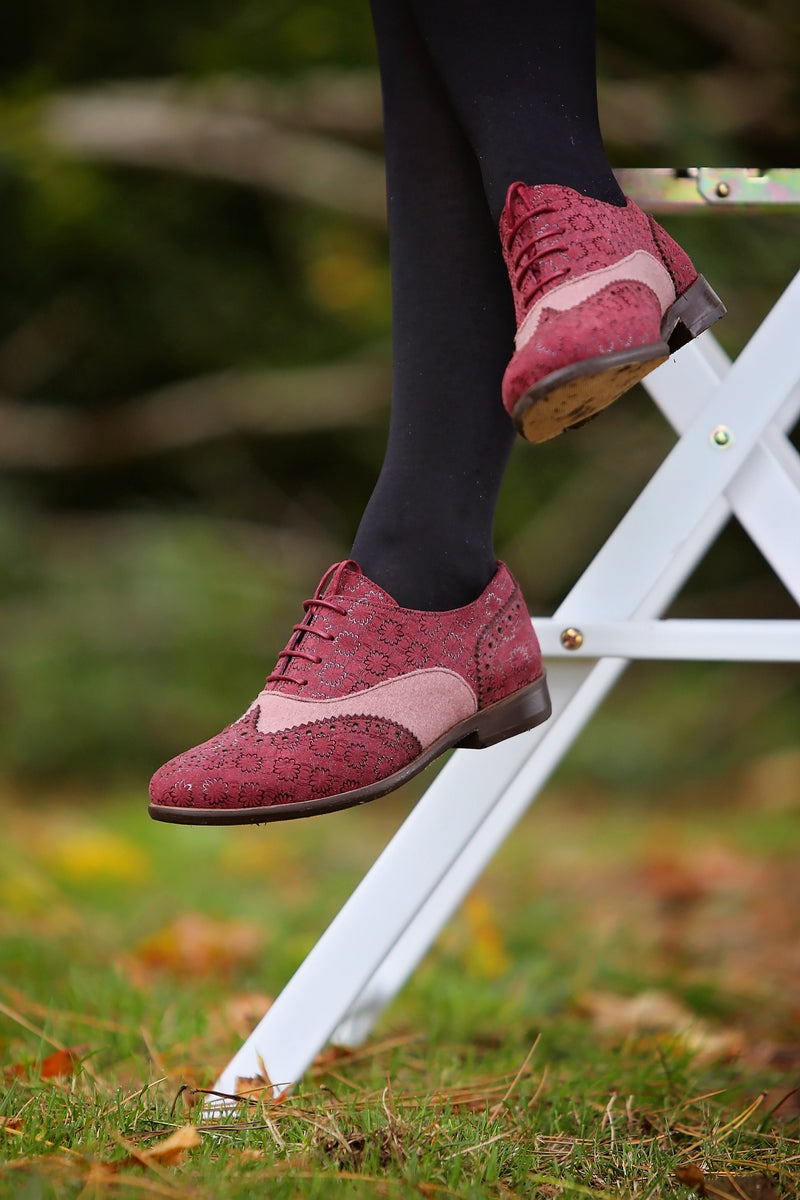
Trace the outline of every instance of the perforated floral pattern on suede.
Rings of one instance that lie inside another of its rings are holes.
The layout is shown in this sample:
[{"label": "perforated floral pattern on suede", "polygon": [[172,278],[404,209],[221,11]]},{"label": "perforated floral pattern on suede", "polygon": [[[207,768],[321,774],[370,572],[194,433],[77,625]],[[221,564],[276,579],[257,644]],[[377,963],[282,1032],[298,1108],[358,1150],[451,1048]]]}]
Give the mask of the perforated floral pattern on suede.
[{"label": "perforated floral pattern on suede", "polygon": [[541,659],[538,644],[517,636],[522,621],[529,623],[527,610],[520,590],[516,587],[506,604],[483,631],[479,640],[477,658],[479,698],[480,707],[484,707],[497,701],[525,686],[539,672]]},{"label": "perforated floral pattern on suede", "polygon": [[[660,226],[629,200],[626,207],[619,207],[584,196],[569,188],[548,184],[510,189],[509,199],[500,220],[500,231],[506,263],[512,280],[517,320],[520,324],[533,299],[568,278],[573,279],[608,266],[643,248],[665,265],[681,293],[698,275],[687,256]],[[531,277],[521,279],[522,287],[513,286],[518,272],[515,264],[526,245],[528,250],[520,265],[530,262],[533,280],[553,278],[534,293]],[[526,214],[538,209],[546,210],[526,221],[512,240],[509,236],[515,224]]]},{"label": "perforated floral pattern on suede", "polygon": [[193,808],[267,807],[334,796],[385,778],[401,770],[419,755],[421,748],[417,739],[401,726],[387,720],[368,717],[342,717],[317,721],[278,733],[263,735],[257,730],[258,706],[216,737],[168,762],[154,777],[153,785],[161,804]]},{"label": "perforated floral pattern on suede", "polygon": [[[355,567],[343,570],[334,591],[325,591],[325,600],[335,600],[344,610],[341,614],[326,608],[313,614],[313,625],[333,640],[293,638],[288,646],[304,646],[305,640],[321,662],[315,665],[302,659],[289,659],[281,680],[274,678],[265,688],[309,699],[327,699],[345,696],[385,679],[430,667],[446,667],[462,675],[478,694],[476,645],[484,626],[502,610],[515,588],[514,581],[502,563],[494,579],[476,603],[444,612],[426,612],[404,609]],[[529,682],[540,672],[540,663],[534,666],[538,645],[525,612],[516,624],[517,637],[530,649],[531,667]]]},{"label": "perforated floral pattern on suede", "polygon": [[643,284],[624,282],[610,285],[575,307],[563,312],[545,308],[535,337],[514,355],[506,371],[503,382],[503,401],[510,414],[521,395],[553,372],[583,360],[619,351],[660,342],[661,308],[655,294]]},{"label": "perforated floral pattern on suede", "polygon": [[[244,716],[213,738],[169,761],[153,778],[150,795],[155,805],[171,808],[233,809],[258,808],[338,796],[390,777],[414,762],[440,734],[430,734],[425,747],[394,710],[379,716],[369,712],[370,687],[401,677],[410,679],[421,700],[425,692],[413,673],[439,671],[439,678],[458,676],[459,716],[446,709],[443,731],[455,730],[466,716],[525,687],[542,676],[541,653],[520,591],[502,563],[491,583],[477,601],[460,609],[435,613],[404,609],[361,573],[355,562],[332,567],[309,604],[305,625],[294,633],[263,690]],[[336,714],[296,724],[299,700],[338,702]],[[271,707],[270,721],[286,721],[285,727],[259,731],[260,703]],[[347,712],[348,696],[357,712]]]},{"label": "perforated floral pattern on suede", "polygon": [[697,278],[697,272],[688,256],[667,232],[650,216],[648,218],[655,241],[659,249],[662,259],[674,282],[678,295],[682,294]]}]

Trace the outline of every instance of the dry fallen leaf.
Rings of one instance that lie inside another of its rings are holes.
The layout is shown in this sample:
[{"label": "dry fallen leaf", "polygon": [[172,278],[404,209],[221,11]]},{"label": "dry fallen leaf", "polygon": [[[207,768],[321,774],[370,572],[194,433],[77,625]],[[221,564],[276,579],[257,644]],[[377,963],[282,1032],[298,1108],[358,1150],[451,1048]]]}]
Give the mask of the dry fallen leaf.
[{"label": "dry fallen leaf", "polygon": [[673,1031],[684,1029],[694,1021],[693,1014],[675,998],[666,992],[655,990],[647,990],[633,996],[626,996],[604,991],[588,992],[579,998],[578,1006],[591,1020],[595,1027],[602,1031],[628,1033],[642,1030],[651,1031]]},{"label": "dry fallen leaf", "polygon": [[707,1175],[704,1181],[702,1195],[709,1200],[780,1200],[777,1191],[769,1178],[760,1173],[734,1175],[726,1174]]},{"label": "dry fallen leaf", "polygon": [[[43,1079],[67,1077],[74,1074],[79,1067],[81,1050],[76,1047],[57,1050],[42,1061],[38,1076]],[[30,1072],[32,1064],[16,1063],[4,1069],[4,1075],[9,1078],[19,1078],[27,1076]]]},{"label": "dry fallen leaf", "polygon": [[701,1021],[694,1021],[691,1026],[678,1032],[684,1044],[698,1060],[706,1062],[737,1059],[742,1055],[746,1047],[746,1041],[741,1031],[733,1029],[714,1029]]},{"label": "dry fallen leaf", "polygon": [[129,966],[136,982],[146,982],[148,973],[159,970],[167,970],[183,976],[197,977],[228,972],[255,960],[261,945],[262,937],[261,930],[254,924],[243,921],[223,921],[201,914],[190,914],[179,916],[173,923],[149,937],[137,946]]},{"label": "dry fallen leaf", "polygon": [[334,1043],[326,1046],[315,1057],[312,1064],[312,1068],[315,1073],[326,1072],[332,1067],[353,1056],[353,1048]]},{"label": "dry fallen leaf", "polygon": [[162,1141],[145,1149],[137,1149],[134,1155],[127,1161],[121,1165],[127,1166],[137,1164],[141,1165],[176,1166],[182,1163],[186,1151],[198,1147],[201,1142],[201,1137],[196,1127],[192,1124],[179,1128]]},{"label": "dry fallen leaf", "polygon": [[107,1163],[93,1160],[90,1164],[88,1173],[84,1181],[84,1190],[88,1192],[92,1188],[109,1183],[110,1179],[118,1173],[120,1165],[119,1163]]},{"label": "dry fallen leaf", "polygon": [[770,1180],[761,1173],[735,1174],[728,1173],[708,1175],[697,1164],[686,1164],[675,1169],[675,1176],[679,1183],[691,1188],[698,1196],[713,1200],[779,1200],[778,1194]]},{"label": "dry fallen leaf", "polygon": [[685,1046],[694,1054],[706,1060],[735,1057],[745,1048],[742,1036],[737,1030],[715,1030],[696,1017],[678,1000],[666,992],[655,990],[648,990],[633,996],[624,996],[609,992],[597,991],[586,993],[577,1002],[580,1010],[587,1015],[597,1029],[606,1032],[626,1034],[640,1032],[667,1033],[680,1036]]},{"label": "dry fallen leaf", "polygon": [[757,860],[724,846],[712,843],[681,852],[657,848],[646,857],[640,870],[639,880],[643,888],[665,909],[682,909],[690,907],[712,892],[751,890],[760,870]]},{"label": "dry fallen leaf", "polygon": [[688,906],[699,900],[705,893],[703,882],[684,860],[675,855],[667,855],[663,853],[654,853],[647,858],[641,869],[641,884],[663,907],[674,908]]},{"label": "dry fallen leaf", "polygon": [[695,1190],[700,1190],[703,1186],[705,1178],[705,1174],[701,1168],[695,1164],[685,1164],[687,1165],[678,1166],[674,1172],[678,1182]]},{"label": "dry fallen leaf", "polygon": [[40,1073],[41,1078],[52,1078],[68,1076],[74,1073],[80,1064],[80,1058],[76,1049],[58,1050],[43,1060]]},{"label": "dry fallen leaf", "polygon": [[261,1075],[250,1077],[237,1077],[235,1087],[235,1094],[240,1097],[252,1101],[264,1098],[271,1100],[273,1095],[272,1086],[268,1079]]}]

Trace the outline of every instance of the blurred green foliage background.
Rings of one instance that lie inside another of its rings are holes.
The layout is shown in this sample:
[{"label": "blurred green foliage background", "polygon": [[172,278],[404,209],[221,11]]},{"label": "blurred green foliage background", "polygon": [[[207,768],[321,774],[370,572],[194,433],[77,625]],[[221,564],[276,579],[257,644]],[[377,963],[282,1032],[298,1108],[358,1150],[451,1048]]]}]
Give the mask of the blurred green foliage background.
[{"label": "blurred green foliage background", "polygon": [[[367,0],[175,0],[171,3],[31,0],[6,12],[0,54],[0,711],[0,776],[33,787],[145,779],[162,760],[236,717],[257,690],[322,569],[346,552],[381,462],[390,398],[389,262],[384,220],[379,93]],[[800,10],[795,0],[599,0],[598,33],[601,115],[615,165],[800,165]],[[635,789],[708,772],[795,741],[800,709],[796,668],[655,665],[635,667],[573,753],[565,770]],[[520,577],[533,612],[551,612],[670,447],[672,434],[641,392],[586,430],[537,449],[519,444],[506,481],[498,521],[498,549]],[[714,215],[666,221],[730,306],[719,337],[736,354],[800,264],[800,215]],[[733,524],[673,608],[680,615],[796,616],[796,607]]]}]

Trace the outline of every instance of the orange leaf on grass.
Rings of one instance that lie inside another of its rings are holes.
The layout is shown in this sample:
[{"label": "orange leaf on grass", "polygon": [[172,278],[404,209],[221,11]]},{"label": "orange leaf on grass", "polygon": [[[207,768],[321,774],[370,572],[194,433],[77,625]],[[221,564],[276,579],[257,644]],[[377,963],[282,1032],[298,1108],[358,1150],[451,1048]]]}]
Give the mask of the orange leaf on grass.
[{"label": "orange leaf on grass", "polygon": [[[59,1049],[48,1056],[42,1061],[39,1071],[39,1077],[43,1079],[63,1078],[74,1074],[80,1066],[81,1058],[81,1047]],[[9,1078],[21,1078],[30,1074],[32,1063],[16,1063],[4,1069],[4,1075]]]},{"label": "orange leaf on grass", "polygon": [[674,1173],[677,1180],[682,1184],[696,1190],[702,1189],[705,1177],[704,1171],[698,1166],[692,1163],[677,1167]]},{"label": "orange leaf on grass", "polygon": [[68,1076],[74,1073],[80,1065],[80,1059],[76,1049],[57,1050],[42,1061],[40,1074],[42,1078],[54,1078]]},{"label": "orange leaf on grass", "polygon": [[178,1129],[161,1142],[149,1148],[145,1153],[148,1160],[163,1166],[171,1166],[178,1165],[182,1162],[187,1150],[195,1148],[200,1145],[202,1139],[195,1125],[188,1125]]},{"label": "orange leaf on grass", "polygon": [[253,1101],[263,1098],[270,1100],[273,1098],[273,1090],[270,1081],[262,1075],[258,1075],[251,1077],[237,1077],[235,1085],[235,1094],[243,1099]]}]

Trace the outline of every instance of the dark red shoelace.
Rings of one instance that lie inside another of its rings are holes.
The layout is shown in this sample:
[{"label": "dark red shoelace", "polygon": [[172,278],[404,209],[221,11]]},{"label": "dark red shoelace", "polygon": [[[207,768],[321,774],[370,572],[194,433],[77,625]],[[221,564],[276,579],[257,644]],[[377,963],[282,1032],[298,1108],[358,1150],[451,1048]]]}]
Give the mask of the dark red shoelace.
[{"label": "dark red shoelace", "polygon": [[323,577],[314,596],[303,602],[303,610],[307,614],[302,623],[295,624],[292,628],[293,635],[286,648],[280,651],[275,669],[267,678],[265,682],[290,682],[302,687],[308,683],[308,679],[299,679],[285,673],[292,659],[304,660],[314,665],[318,665],[323,661],[320,655],[310,653],[303,649],[298,648],[299,644],[311,635],[328,642],[334,640],[335,635],[325,630],[317,628],[312,623],[317,610],[325,609],[343,616],[347,610],[340,605],[326,599],[322,594],[327,588],[335,592],[342,573],[351,564],[349,560],[333,565]]},{"label": "dark red shoelace", "polygon": [[[539,259],[560,252],[567,252],[564,243],[545,245],[548,240],[564,234],[564,230],[557,226],[535,232],[536,224],[527,237],[521,234],[527,223],[539,217],[555,211],[550,205],[542,204],[530,208],[517,217],[506,235],[505,248],[507,255],[511,255],[515,240],[519,241],[518,249],[511,262],[514,288],[521,294],[526,309],[530,306],[536,295],[545,286],[569,273],[569,267],[555,268],[548,274],[539,275],[536,270]],[[514,211],[514,201],[526,202],[517,190],[512,189],[509,198],[509,207]]]}]

